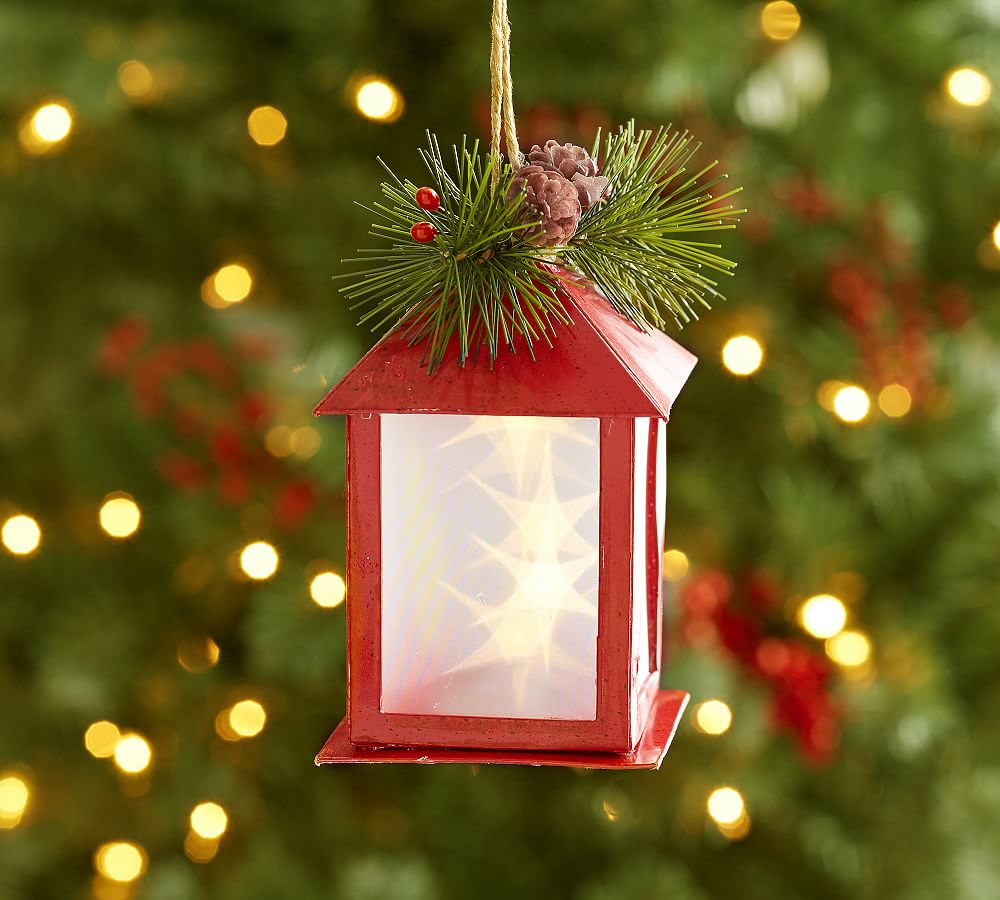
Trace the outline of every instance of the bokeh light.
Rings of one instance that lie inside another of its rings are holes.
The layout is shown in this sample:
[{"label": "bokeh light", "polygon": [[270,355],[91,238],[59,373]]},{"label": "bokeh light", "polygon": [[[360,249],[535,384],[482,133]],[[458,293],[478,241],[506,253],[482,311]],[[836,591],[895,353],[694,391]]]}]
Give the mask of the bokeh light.
[{"label": "bokeh light", "polygon": [[764,356],[763,347],[757,339],[747,335],[739,335],[729,339],[723,347],[722,355],[723,363],[727,370],[736,376],[747,376],[753,374],[761,367]]},{"label": "bokeh light", "polygon": [[722,735],[730,728],[732,721],[732,713],[729,705],[720,700],[712,699],[698,705],[695,710],[695,726],[704,733],[711,735]]},{"label": "bokeh light", "polygon": [[178,647],[177,658],[180,665],[188,672],[197,673],[206,671],[217,665],[220,654],[220,649],[217,643],[210,637],[191,637],[183,640]]},{"label": "bokeh light", "polygon": [[148,768],[152,759],[152,749],[147,740],[137,733],[128,733],[123,735],[115,747],[113,756],[115,764],[121,771],[127,774],[139,774]]},{"label": "bokeh light", "polygon": [[154,79],[151,70],[141,61],[133,59],[122,63],[117,72],[117,83],[124,94],[134,100],[145,100],[151,97],[154,87]]},{"label": "bokeh light", "polygon": [[142,847],[130,842],[109,842],[99,847],[94,856],[95,869],[100,875],[113,881],[126,883],[134,881],[142,875],[145,870],[147,859],[146,854]]},{"label": "bokeh light", "polygon": [[372,120],[389,123],[397,120],[402,113],[404,104],[401,95],[394,85],[381,78],[375,77],[368,77],[359,82],[356,88],[354,97],[356,108],[363,116]]},{"label": "bokeh light", "polygon": [[26,514],[18,514],[7,519],[0,530],[0,539],[7,550],[11,553],[17,555],[27,555],[32,553],[38,548],[41,538],[41,530],[36,520]]},{"label": "bokeh light", "polygon": [[211,861],[217,854],[219,847],[219,840],[204,838],[193,831],[189,831],[185,838],[184,845],[185,855],[193,862],[203,864]]},{"label": "bokeh light", "polygon": [[14,774],[8,774],[0,778],[0,828],[9,829],[16,827],[21,821],[30,799],[30,790],[27,783],[21,776]]},{"label": "bokeh light", "polygon": [[294,430],[290,436],[289,442],[291,451],[296,457],[305,459],[314,456],[318,451],[321,445],[321,438],[318,430],[311,426],[304,426]]},{"label": "bokeh light", "polygon": [[283,140],[287,131],[287,120],[283,113],[274,106],[265,105],[259,106],[252,110],[247,119],[247,126],[249,134],[255,143],[262,146],[274,146]]},{"label": "bokeh light", "polygon": [[218,839],[227,829],[228,817],[223,807],[215,802],[203,802],[195,806],[190,815],[190,827],[198,836],[208,839]]},{"label": "bokeh light", "polygon": [[338,606],[344,601],[346,593],[346,586],[343,577],[333,571],[325,571],[317,574],[310,583],[310,596],[317,605],[324,608],[333,608]]},{"label": "bokeh light", "polygon": [[73,126],[73,117],[67,105],[61,102],[52,102],[39,107],[30,118],[30,129],[32,137],[41,144],[52,145],[64,141],[69,135]]},{"label": "bokeh light", "polygon": [[994,247],[1000,252],[1000,220],[998,220],[992,232],[992,239]]},{"label": "bokeh light", "polygon": [[239,263],[229,263],[219,268],[211,277],[211,287],[216,297],[224,304],[230,305],[242,302],[250,295],[253,285],[252,275],[247,267]]},{"label": "bokeh light", "polygon": [[814,637],[822,639],[830,638],[839,633],[845,626],[847,619],[847,611],[843,602],[838,598],[829,594],[820,594],[808,598],[799,609],[799,621],[804,630]]},{"label": "bokeh light", "polygon": [[141,512],[136,502],[131,496],[121,493],[107,496],[100,508],[99,513],[99,519],[102,529],[111,536],[117,538],[126,538],[135,533],[139,526],[141,518]]},{"label": "bokeh light", "polygon": [[712,791],[707,800],[707,812],[714,822],[721,825],[728,825],[738,822],[745,813],[745,805],[743,797],[738,790],[729,786],[723,786]]},{"label": "bokeh light", "polygon": [[88,752],[96,758],[108,758],[113,755],[121,739],[121,733],[115,724],[106,720],[102,720],[92,723],[86,730],[84,736],[84,744]]},{"label": "bokeh light", "polygon": [[266,711],[260,702],[252,699],[245,699],[234,704],[228,711],[226,715],[226,723],[233,734],[238,738],[249,738],[254,737],[262,731],[266,723]]},{"label": "bokeh light", "polygon": [[844,385],[837,390],[833,398],[833,411],[837,417],[847,424],[855,424],[861,422],[868,416],[871,406],[871,401],[867,392],[862,388],[856,385]]},{"label": "bokeh light", "polygon": [[910,411],[912,404],[912,398],[908,389],[900,384],[889,384],[880,391],[878,398],[878,406],[886,416],[896,418],[905,416]]},{"label": "bokeh light", "polygon": [[689,560],[686,554],[679,549],[673,548],[665,551],[662,558],[662,564],[663,576],[667,581],[674,582],[682,580],[687,574],[689,570]]},{"label": "bokeh light", "polygon": [[268,452],[272,455],[279,458],[287,457],[292,454],[292,436],[294,432],[292,428],[286,425],[277,425],[270,428],[267,432],[265,438],[265,446]]},{"label": "bokeh light", "polygon": [[257,541],[249,544],[243,549],[240,555],[240,565],[245,574],[255,580],[265,580],[273,576],[279,566],[279,557],[277,551],[270,543],[263,541]]},{"label": "bokeh light", "polygon": [[979,69],[971,66],[961,66],[951,70],[946,74],[944,83],[946,92],[950,99],[961,106],[974,107],[984,105],[989,99],[992,92],[992,85],[987,75]]},{"label": "bokeh light", "polygon": [[850,668],[864,666],[869,660],[871,656],[871,643],[868,637],[859,631],[849,630],[844,630],[828,639],[825,645],[825,652],[830,659],[839,665]]},{"label": "bokeh light", "polygon": [[761,11],[760,20],[761,31],[769,38],[775,41],[786,41],[793,37],[799,30],[801,23],[801,17],[795,5],[787,0],[775,0],[766,3]]}]

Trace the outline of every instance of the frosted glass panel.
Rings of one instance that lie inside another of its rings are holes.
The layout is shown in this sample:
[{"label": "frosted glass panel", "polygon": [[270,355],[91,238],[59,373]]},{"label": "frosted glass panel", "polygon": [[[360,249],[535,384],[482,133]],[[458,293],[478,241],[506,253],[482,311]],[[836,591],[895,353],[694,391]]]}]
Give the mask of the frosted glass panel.
[{"label": "frosted glass panel", "polygon": [[647,531],[647,511],[648,452],[650,418],[635,418],[635,449],[633,531],[634,538],[633,557],[633,614],[632,635],[633,659],[638,658],[636,672],[650,672],[647,562],[648,558]]},{"label": "frosted glass panel", "polygon": [[596,719],[596,654],[598,589],[600,434],[598,419],[403,414],[381,416],[382,554],[382,711],[395,713],[587,720]]}]

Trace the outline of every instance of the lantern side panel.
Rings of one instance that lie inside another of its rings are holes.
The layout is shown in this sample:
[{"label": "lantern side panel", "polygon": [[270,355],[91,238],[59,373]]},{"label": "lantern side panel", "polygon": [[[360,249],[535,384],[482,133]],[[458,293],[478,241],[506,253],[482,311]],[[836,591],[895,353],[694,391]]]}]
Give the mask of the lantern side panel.
[{"label": "lantern side panel", "polygon": [[597,645],[599,557],[600,419],[386,413],[381,418],[381,554],[382,558],[381,661],[381,713],[395,714],[593,721],[597,716]]}]

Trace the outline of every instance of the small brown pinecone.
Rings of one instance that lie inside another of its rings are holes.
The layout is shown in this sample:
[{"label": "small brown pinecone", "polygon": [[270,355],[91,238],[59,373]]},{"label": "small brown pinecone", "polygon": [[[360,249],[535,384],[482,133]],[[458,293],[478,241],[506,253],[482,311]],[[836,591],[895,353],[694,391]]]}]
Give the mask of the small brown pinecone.
[{"label": "small brown pinecone", "polygon": [[577,189],[582,211],[585,211],[602,199],[607,192],[609,183],[607,178],[598,174],[599,168],[596,162],[583,147],[567,143],[562,145],[554,140],[548,140],[544,146],[534,145],[528,155],[528,162],[547,170],[557,172],[573,182]]},{"label": "small brown pinecone", "polygon": [[536,234],[532,235],[531,242],[538,246],[561,246],[566,244],[576,232],[582,210],[577,187],[557,171],[546,170],[540,166],[528,164],[521,167],[514,175],[508,196],[512,197],[523,191],[523,197],[526,210],[531,216],[540,218],[540,225]]}]

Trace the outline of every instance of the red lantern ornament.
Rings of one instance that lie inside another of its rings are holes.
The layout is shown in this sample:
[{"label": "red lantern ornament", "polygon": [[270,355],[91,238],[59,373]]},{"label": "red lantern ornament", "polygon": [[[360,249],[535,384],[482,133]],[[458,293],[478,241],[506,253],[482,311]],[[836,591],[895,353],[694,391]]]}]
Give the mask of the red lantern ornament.
[{"label": "red lantern ornament", "polygon": [[432,188],[428,186],[422,186],[416,192],[415,197],[417,205],[423,209],[432,212],[437,211],[441,205],[440,195]]},{"label": "red lantern ornament", "polygon": [[660,690],[663,602],[661,563],[665,525],[666,424],[670,409],[697,360],[660,331],[641,332],[592,288],[562,271],[566,281],[565,307],[575,323],[556,342],[535,344],[534,355],[501,347],[493,366],[469,364],[428,378],[423,349],[401,328],[378,343],[318,405],[316,414],[347,416],[347,545],[348,713],[316,758],[317,763],[402,762],[512,763],[618,769],[658,769],[689,697],[683,690]]},{"label": "red lantern ornament", "polygon": [[414,223],[410,230],[411,237],[416,241],[420,243],[429,243],[433,241],[438,234],[438,230],[434,224],[426,221]]}]

